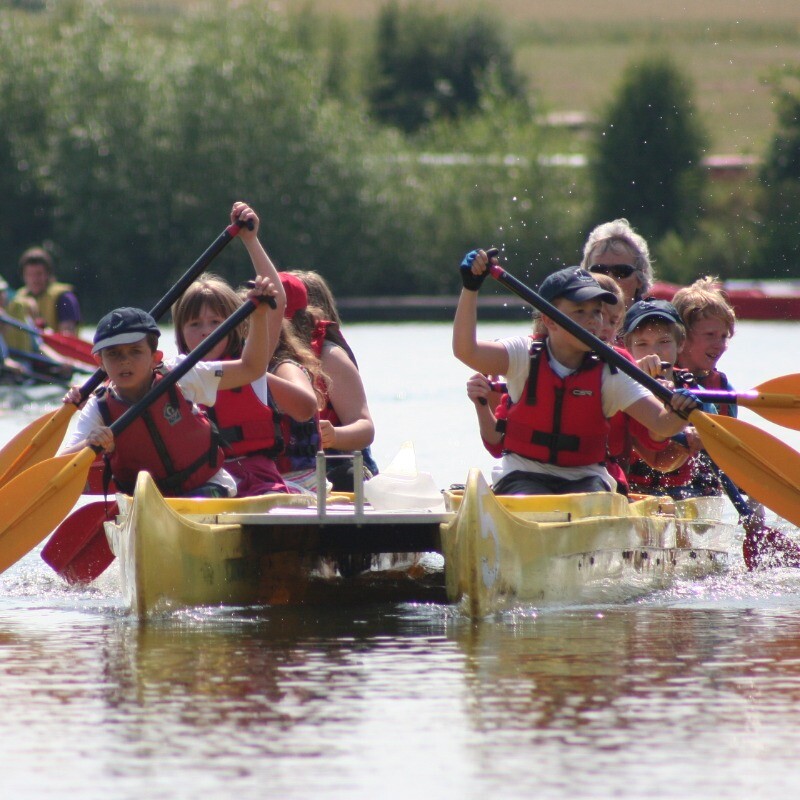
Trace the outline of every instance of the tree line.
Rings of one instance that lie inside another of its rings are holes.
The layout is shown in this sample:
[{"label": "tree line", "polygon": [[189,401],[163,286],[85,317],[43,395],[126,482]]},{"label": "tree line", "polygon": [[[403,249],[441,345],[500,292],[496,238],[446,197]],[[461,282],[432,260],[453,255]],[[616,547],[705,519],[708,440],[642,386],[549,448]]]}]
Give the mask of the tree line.
[{"label": "tree line", "polygon": [[[151,25],[118,13],[110,3],[75,0],[53,6],[24,2],[0,11],[0,273],[17,285],[16,258],[29,244],[44,243],[54,251],[60,278],[75,283],[91,320],[117,304],[151,305],[225,226],[232,200],[246,199],[262,217],[262,240],[280,268],[319,269],[340,295],[449,294],[458,290],[454,264],[475,244],[498,244],[520,276],[535,281],[556,267],[577,262],[585,232],[598,221],[624,215],[652,241],[661,277],[682,281],[702,272],[773,277],[791,273],[797,261],[798,162],[797,93],[784,85],[775,143],[767,155],[756,210],[708,208],[700,161],[708,140],[691,98],[691,85],[675,64],[661,55],[630,67],[594,134],[589,171],[564,170],[543,164],[545,135],[513,60],[513,49],[500,23],[477,12],[455,19],[415,6],[384,5],[375,28],[372,56],[356,84],[347,79],[340,50],[321,46],[316,18],[284,16],[265,3],[247,0],[231,10],[211,7]],[[234,243],[214,266],[233,281],[247,277],[247,260]]]}]

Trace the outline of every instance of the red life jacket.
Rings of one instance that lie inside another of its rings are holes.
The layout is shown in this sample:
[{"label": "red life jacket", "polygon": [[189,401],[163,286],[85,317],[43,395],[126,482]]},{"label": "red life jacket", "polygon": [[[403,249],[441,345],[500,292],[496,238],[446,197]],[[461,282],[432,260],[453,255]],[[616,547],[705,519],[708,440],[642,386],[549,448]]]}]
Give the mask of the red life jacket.
[{"label": "red life jacket", "polygon": [[498,407],[498,430],[504,433],[504,450],[535,460],[567,467],[587,466],[591,464],[602,464],[606,461],[609,424],[603,413],[601,391],[603,364],[595,354],[588,354],[579,370],[563,378],[558,377],[550,366],[543,341],[536,340],[531,343],[529,375],[519,401],[511,404],[510,397],[503,407]]},{"label": "red life jacket", "polygon": [[[132,494],[139,471],[149,471],[162,493],[173,496],[186,494],[208,482],[222,467],[223,454],[218,445],[216,431],[205,414],[195,412],[193,404],[188,401],[177,386],[173,386],[153,403],[116,438],[114,452],[107,457],[115,482],[125,492]],[[104,388],[98,391],[98,408],[106,425],[110,425],[131,406]],[[154,385],[164,377],[157,371],[154,375]]]},{"label": "red life jacket", "polygon": [[273,409],[259,399],[251,384],[237,388],[218,391],[214,406],[202,408],[216,425],[225,457],[230,458],[260,452],[272,457],[284,447],[280,428],[274,417]]},{"label": "red life jacket", "polygon": [[[648,465],[638,454],[634,453],[629,470],[629,482],[634,490],[642,493],[653,494],[658,494],[660,489],[672,489],[691,486],[697,480],[698,466],[696,457],[691,457],[678,468],[669,472],[663,472]],[[673,372],[673,381],[676,388],[697,388],[697,383],[692,374],[687,371],[675,368]],[[669,444],[669,440],[662,442],[655,442],[650,438],[647,429],[640,425],[641,431],[637,434],[646,446],[656,450],[663,449]]]}]

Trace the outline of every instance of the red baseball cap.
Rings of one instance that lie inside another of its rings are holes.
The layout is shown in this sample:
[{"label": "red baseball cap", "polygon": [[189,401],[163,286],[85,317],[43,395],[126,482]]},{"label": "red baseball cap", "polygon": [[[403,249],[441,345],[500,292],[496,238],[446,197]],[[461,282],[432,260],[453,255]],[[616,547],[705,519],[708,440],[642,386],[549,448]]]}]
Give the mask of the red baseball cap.
[{"label": "red baseball cap", "polygon": [[308,304],[308,294],[305,284],[297,276],[282,271],[279,276],[286,295],[286,307],[284,313],[284,317],[288,319],[292,319],[297,311],[305,309]]}]

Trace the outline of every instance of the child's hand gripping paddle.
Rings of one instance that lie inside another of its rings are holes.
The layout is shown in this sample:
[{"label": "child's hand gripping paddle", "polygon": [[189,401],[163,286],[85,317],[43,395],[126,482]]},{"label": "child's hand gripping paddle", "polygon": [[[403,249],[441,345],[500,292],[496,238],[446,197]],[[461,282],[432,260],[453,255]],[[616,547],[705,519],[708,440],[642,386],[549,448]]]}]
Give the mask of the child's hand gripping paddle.
[{"label": "child's hand gripping paddle", "polygon": [[[44,459],[52,457],[59,447],[70,420],[80,404],[101,384],[105,377],[103,369],[98,369],[80,388],[81,399],[78,404],[64,404],[57,410],[42,416],[28,425],[11,439],[0,451],[0,487],[29,467]],[[228,226],[151,310],[151,316],[157,321],[184,292],[195,279],[240,231],[242,223],[235,223]]]},{"label": "child's hand gripping paddle", "polygon": [[[76,454],[59,456],[42,461],[16,477],[0,489],[0,572],[4,571],[31,550],[61,522],[80,496],[98,449],[88,446]],[[248,316],[256,309],[257,304],[249,299],[229,317],[143,397],[109,427],[116,438],[123,431],[147,408],[171,387]],[[266,301],[275,308],[275,299],[267,296]]]}]

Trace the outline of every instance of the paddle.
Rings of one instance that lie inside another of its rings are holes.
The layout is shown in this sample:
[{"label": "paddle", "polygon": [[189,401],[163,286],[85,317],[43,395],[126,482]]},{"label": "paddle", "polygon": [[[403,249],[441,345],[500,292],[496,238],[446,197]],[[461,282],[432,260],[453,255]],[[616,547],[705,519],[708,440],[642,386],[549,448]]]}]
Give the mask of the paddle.
[{"label": "paddle", "polygon": [[[743,555],[746,567],[750,570],[771,565],[777,566],[800,567],[800,547],[781,532],[766,525],[761,507],[753,508],[730,478],[722,472],[709,456],[707,452],[703,452],[705,459],[704,468],[708,468],[714,474],[739,515],[739,521],[745,531],[745,537],[743,543]],[[672,439],[688,449],[689,446],[685,433],[676,434]]]},{"label": "paddle", "polygon": [[113,561],[115,557],[110,548],[103,529],[103,523],[115,517],[118,512],[118,507],[115,501],[100,500],[88,503],[72,512],[56,529],[41,552],[42,559],[70,584],[89,583],[103,573]]},{"label": "paddle", "polygon": [[701,389],[692,391],[704,402],[736,404],[748,408],[769,421],[787,428],[800,430],[800,374],[792,374],[772,379],[746,392],[741,392]]},{"label": "paddle", "polygon": [[[687,416],[689,421],[693,424],[710,456],[735,483],[766,506],[796,525],[800,525],[800,454],[771,435],[734,417],[712,416],[698,410],[691,410]],[[670,403],[673,392],[578,324],[498,265],[490,262],[489,271],[496,280],[549,317],[573,336],[599,355],[602,359],[644,386],[663,402]],[[499,254],[493,249],[487,252],[492,260]]]},{"label": "paddle", "polygon": [[[38,463],[17,476],[0,490],[0,574],[31,550],[64,519],[81,494],[91,466],[101,448],[86,446],[78,454],[57,456]],[[116,438],[157,399],[169,389],[249,315],[256,309],[257,303],[248,300],[229,317],[147,392],[145,396],[132,406],[109,427]],[[275,308],[275,299],[267,296],[266,301]]]},{"label": "paddle", "polygon": [[39,338],[56,352],[68,359],[77,361],[94,366],[95,362],[91,351],[92,347],[91,343],[77,337],[44,330],[25,324],[6,314],[0,312],[0,322],[29,333],[33,336]]},{"label": "paddle", "polygon": [[[39,353],[29,352],[15,348],[9,346],[8,351],[10,356],[17,360],[22,360],[56,369],[70,368],[72,372],[76,372],[84,374],[93,374],[93,370],[75,364],[59,362]],[[93,361],[93,367],[97,363]]]},{"label": "paddle", "polygon": [[[78,404],[63,404],[58,410],[43,416],[31,423],[11,439],[0,451],[0,487],[27,468],[44,459],[52,457],[58,449],[70,420],[80,404],[101,384],[105,377],[103,369],[98,369],[80,388],[81,399]],[[234,223],[227,227],[189,268],[149,313],[157,321],[183,293],[194,280],[240,231],[241,223]],[[248,227],[252,227],[252,222],[248,222]]]}]

